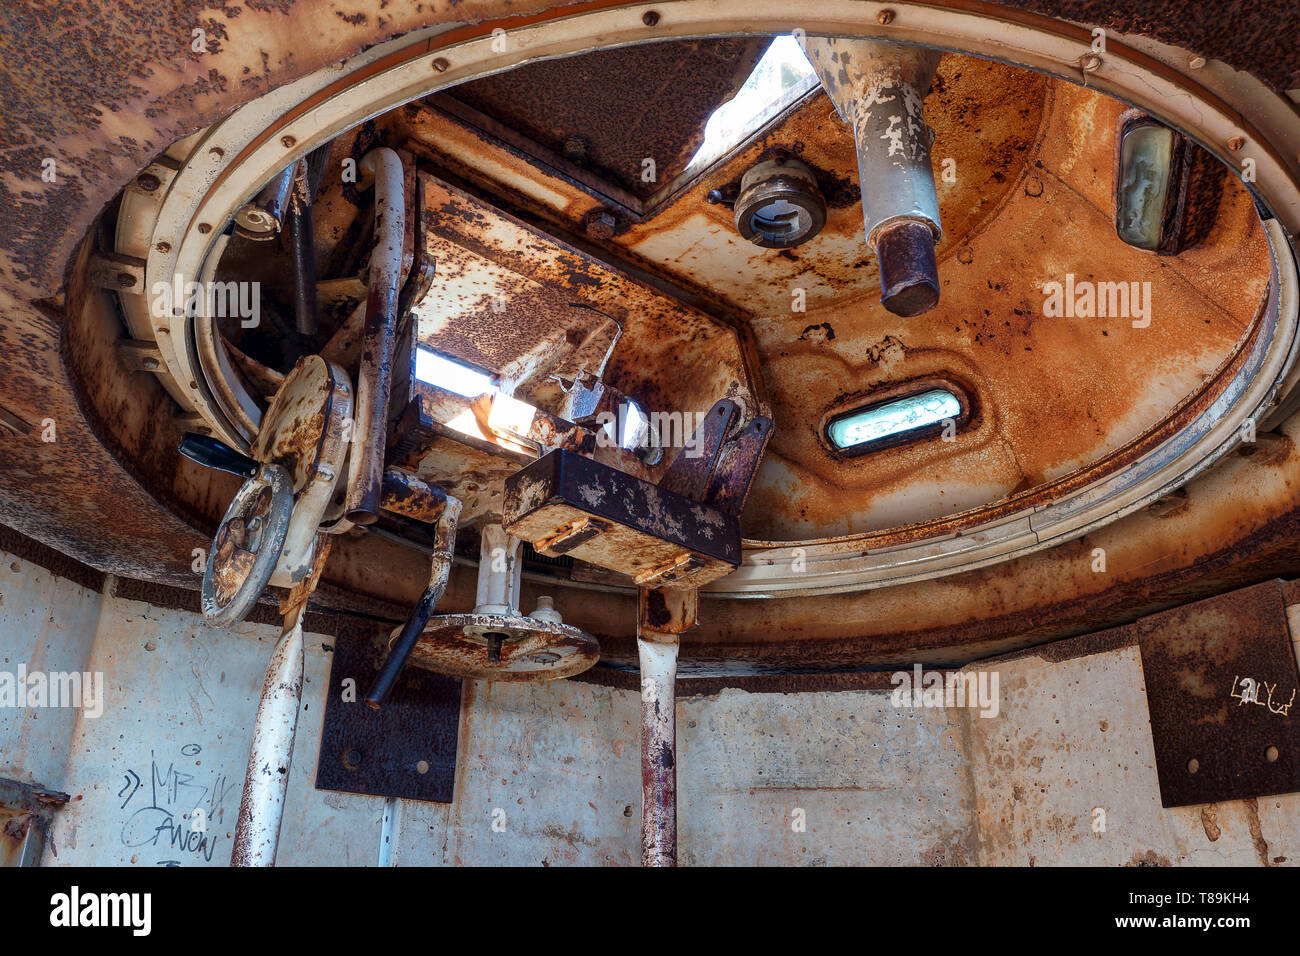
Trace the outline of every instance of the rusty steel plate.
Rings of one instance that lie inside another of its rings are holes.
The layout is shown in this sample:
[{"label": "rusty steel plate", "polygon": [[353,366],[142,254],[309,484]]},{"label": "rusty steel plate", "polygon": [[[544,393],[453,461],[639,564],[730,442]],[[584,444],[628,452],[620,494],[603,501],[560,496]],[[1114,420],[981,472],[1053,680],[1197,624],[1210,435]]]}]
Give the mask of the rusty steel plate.
[{"label": "rusty steel plate", "polygon": [[[600,657],[600,647],[596,639],[573,626],[516,615],[470,614],[433,616],[409,657],[413,666],[465,678],[514,682],[552,680],[576,675],[592,667]],[[490,651],[488,635],[501,635],[496,653]]]},{"label": "rusty steel plate", "polygon": [[511,534],[529,542],[540,553],[551,557],[563,554],[633,577],[639,585],[658,587],[697,587],[730,573],[740,564],[741,546],[738,519],[713,507],[693,501],[574,453],[557,449],[509,477],[505,482],[504,525]]},{"label": "rusty steel plate", "polygon": [[1162,803],[1165,808],[1300,791],[1300,685],[1280,581],[1271,581],[1149,617],[1137,623]]},{"label": "rusty steel plate", "polygon": [[453,800],[461,695],[461,680],[424,670],[406,667],[381,710],[366,706],[363,698],[383,659],[383,648],[363,635],[341,634],[335,642],[317,769],[316,788],[371,795],[447,803]]}]

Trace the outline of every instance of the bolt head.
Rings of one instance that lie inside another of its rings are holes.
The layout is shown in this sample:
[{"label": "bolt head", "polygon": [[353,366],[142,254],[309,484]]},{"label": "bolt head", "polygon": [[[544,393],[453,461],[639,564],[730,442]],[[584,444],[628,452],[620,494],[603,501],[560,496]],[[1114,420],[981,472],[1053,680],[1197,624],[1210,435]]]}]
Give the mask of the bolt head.
[{"label": "bolt head", "polygon": [[571,160],[580,160],[584,158],[586,154],[588,146],[587,142],[582,136],[572,135],[565,138],[563,145],[563,152],[566,157]]},{"label": "bolt head", "polygon": [[585,226],[587,234],[592,238],[605,239],[611,238],[615,233],[617,225],[617,219],[610,211],[603,209],[597,209],[588,214]]},{"label": "bolt head", "polygon": [[147,173],[139,176],[136,181],[139,188],[146,192],[154,192],[160,187],[161,183],[157,176]]}]

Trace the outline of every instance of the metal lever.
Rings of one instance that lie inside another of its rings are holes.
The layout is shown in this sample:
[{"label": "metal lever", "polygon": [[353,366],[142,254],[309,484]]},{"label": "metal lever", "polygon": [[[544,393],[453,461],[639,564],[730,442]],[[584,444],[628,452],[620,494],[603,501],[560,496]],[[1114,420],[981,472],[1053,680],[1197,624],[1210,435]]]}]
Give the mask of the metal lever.
[{"label": "metal lever", "polygon": [[431,559],[431,570],[428,584],[397,638],[390,643],[388,654],[365,699],[367,705],[375,709],[382,707],[425,628],[434,610],[446,591],[454,554],[456,533],[463,503],[436,486],[429,486],[408,475],[405,480],[406,489],[418,491],[417,497],[425,506],[415,510],[423,515],[422,520],[434,525],[435,546]]},{"label": "metal lever", "polygon": [[231,473],[246,479],[251,478],[257,474],[260,466],[256,460],[236,450],[214,438],[194,433],[186,433],[178,445],[177,452],[203,466]]}]

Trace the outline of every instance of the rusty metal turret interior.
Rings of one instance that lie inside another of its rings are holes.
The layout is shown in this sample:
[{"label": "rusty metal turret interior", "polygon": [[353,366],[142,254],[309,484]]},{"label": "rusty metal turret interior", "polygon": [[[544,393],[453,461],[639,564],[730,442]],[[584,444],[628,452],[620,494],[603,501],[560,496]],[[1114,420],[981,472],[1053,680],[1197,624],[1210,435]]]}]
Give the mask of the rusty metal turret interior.
[{"label": "rusty metal turret interior", "polygon": [[[1300,227],[1300,67],[1278,44],[1296,10],[1256,10],[1234,36],[1203,30],[1188,3],[1160,22],[1086,4],[915,3],[575,5],[472,3],[456,14],[308,1],[234,17],[171,12],[179,53],[132,47],[119,66],[50,94],[33,63],[5,109],[26,145],[9,150],[0,361],[0,657],[25,675],[0,680],[0,815],[19,821],[0,849],[24,864],[524,863],[1001,865],[1283,863],[1300,857],[1300,734],[1294,719],[1300,595],[1296,229]],[[144,799],[173,761],[193,762],[196,808]],[[34,722],[63,671],[77,676],[82,702]],[[145,726],[150,747],[118,736]]]}]

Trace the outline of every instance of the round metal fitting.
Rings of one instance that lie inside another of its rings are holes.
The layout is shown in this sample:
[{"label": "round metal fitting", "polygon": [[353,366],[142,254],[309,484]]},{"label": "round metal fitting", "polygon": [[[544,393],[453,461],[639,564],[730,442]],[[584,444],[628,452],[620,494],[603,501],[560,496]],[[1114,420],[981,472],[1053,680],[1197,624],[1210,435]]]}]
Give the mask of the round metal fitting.
[{"label": "round metal fitting", "polygon": [[562,623],[514,614],[488,614],[472,613],[432,617],[411,654],[411,664],[451,676],[498,681],[543,681],[572,676],[588,669],[599,659],[599,642],[578,628]]},{"label": "round metal fitting", "polygon": [[257,474],[245,481],[228,508],[212,544],[201,587],[201,602],[205,619],[212,625],[225,626],[241,620],[253,606],[269,582],[278,562],[288,530],[293,507],[292,481],[287,471],[277,464],[263,462]]},{"label": "round metal fitting", "polygon": [[756,164],[742,176],[740,192],[734,206],[735,225],[741,236],[763,248],[787,248],[801,244],[819,233],[826,221],[826,205],[811,169],[801,162],[791,159],[778,159]]}]

